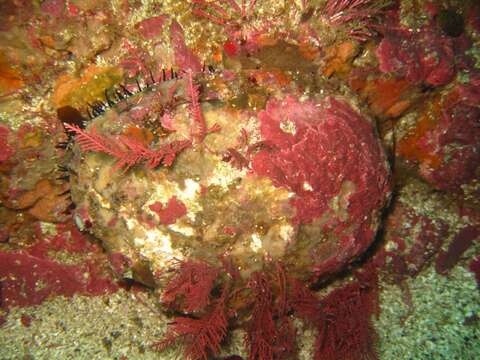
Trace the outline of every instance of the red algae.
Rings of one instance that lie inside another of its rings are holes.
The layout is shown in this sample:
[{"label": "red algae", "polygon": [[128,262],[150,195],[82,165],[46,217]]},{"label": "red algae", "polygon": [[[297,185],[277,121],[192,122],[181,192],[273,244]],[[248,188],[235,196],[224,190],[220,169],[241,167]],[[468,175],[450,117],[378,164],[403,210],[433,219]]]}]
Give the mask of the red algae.
[{"label": "red algae", "polygon": [[[438,156],[444,159],[439,167],[431,169],[430,167],[421,168],[421,174],[433,185],[441,190],[459,191],[461,185],[466,184],[475,179],[477,170],[480,168],[480,145],[478,141],[480,137],[480,131],[476,123],[480,115],[480,108],[478,105],[470,105],[466,100],[461,100],[451,106],[447,105],[443,111],[437,127],[423,139],[421,143],[430,148],[432,152],[436,152]],[[434,150],[435,147],[440,150]]]},{"label": "red algae", "polygon": [[273,318],[273,312],[272,308],[273,302],[273,295],[266,277],[262,274],[258,273],[254,273],[251,278],[247,286],[252,290],[253,302],[252,319],[249,324],[247,330],[247,334],[244,341],[249,349],[249,355],[248,360],[270,359],[274,359],[274,348],[277,332],[276,325]]},{"label": "red algae", "polygon": [[168,202],[166,206],[159,202],[156,202],[148,207],[158,215],[161,224],[166,225],[174,224],[177,220],[179,218],[186,215],[187,209],[185,205],[179,200],[175,197],[172,197]]},{"label": "red algae", "polygon": [[277,263],[268,278],[266,274],[257,272],[251,275],[245,289],[251,293],[252,315],[246,329],[245,344],[249,350],[249,355],[248,360],[273,359],[289,359],[296,354],[296,344],[297,334],[294,326],[292,317],[293,303],[290,297],[290,284],[294,284],[297,282],[292,278],[288,277],[283,266]]},{"label": "red algae", "polygon": [[455,59],[453,47],[453,40],[439,33],[433,29],[426,27],[417,32],[411,32],[406,29],[402,29],[388,30],[376,51],[380,63],[379,68],[383,73],[393,73],[404,77],[405,79],[414,84],[425,83],[432,86],[438,86],[447,84],[452,80],[455,74]]},{"label": "red algae", "polygon": [[[92,245],[79,234],[77,229],[64,229],[62,233],[52,238],[41,238],[35,244],[22,250],[12,251],[0,251],[0,274],[2,281],[1,304],[6,309],[16,306],[26,306],[37,305],[53,296],[63,296],[70,297],[76,294],[85,295],[100,295],[114,292],[119,288],[103,267],[106,263],[98,249]],[[69,253],[86,253],[98,259],[87,259],[76,265],[65,265],[49,257],[52,251],[65,251]]]},{"label": "red algae", "polygon": [[[309,223],[323,214],[328,208],[328,201],[340,192],[343,181],[351,181],[355,188],[349,199],[353,218],[362,206],[379,203],[388,189],[387,173],[382,166],[384,159],[371,127],[364,119],[345,104],[334,99],[328,99],[320,108],[311,102],[301,103],[293,97],[288,97],[282,101],[270,101],[265,111],[260,113],[262,140],[268,144],[270,148],[259,151],[253,160],[252,167],[256,174],[271,178],[276,185],[286,187],[298,196],[291,201],[297,210],[296,223]],[[281,130],[282,123],[292,121],[295,127],[294,135]],[[361,158],[367,159],[360,174],[351,171]],[[365,199],[359,197],[371,183],[373,187],[368,189],[369,197]],[[355,146],[357,136],[361,137],[364,142]],[[305,181],[313,188],[305,189]],[[335,180],[328,174],[336,173]],[[347,147],[343,144],[353,144]],[[335,137],[328,136],[335,133]],[[324,179],[329,179],[327,184]]]},{"label": "red algae", "polygon": [[316,341],[316,348],[315,359],[322,360],[334,360],[338,359],[353,360],[355,359],[370,360],[378,359],[375,349],[375,335],[371,321],[369,318],[371,314],[369,310],[370,305],[359,284],[355,283],[342,288],[335,290],[326,299],[322,301],[322,310],[325,316],[323,325],[319,328],[320,334]]},{"label": "red algae", "polygon": [[[162,349],[179,340],[183,340],[185,357],[192,360],[205,359],[209,356],[218,354],[219,345],[228,330],[227,323],[233,321],[239,312],[243,312],[248,308],[251,315],[246,325],[245,345],[249,350],[248,360],[257,360],[289,359],[295,355],[297,333],[293,324],[293,318],[303,319],[309,326],[318,329],[315,359],[376,359],[375,350],[376,341],[370,317],[379,314],[378,299],[378,284],[377,271],[370,263],[363,270],[355,272],[354,280],[330,292],[327,296],[319,297],[300,281],[286,274],[283,266],[277,263],[271,272],[257,272],[252,274],[243,288],[239,288],[235,291],[230,291],[232,283],[227,281],[219,297],[212,295],[214,291],[210,280],[200,286],[204,291],[203,299],[210,297],[209,301],[202,300],[191,292],[194,276],[200,279],[203,273],[212,275],[211,279],[216,278],[220,272],[206,264],[180,263],[179,271],[167,286],[171,295],[161,300],[168,305],[176,301],[176,309],[189,310],[190,317],[177,316],[170,325],[164,338],[156,347]],[[184,299],[190,299],[202,304],[201,310],[191,307]],[[245,302],[237,303],[234,299],[242,293],[248,297]]]},{"label": "red algae", "polygon": [[388,274],[395,281],[401,281],[408,277],[416,277],[438,252],[448,235],[449,226],[444,222],[438,219],[433,220],[426,216],[418,215],[411,209],[405,206],[401,206],[397,204],[387,220],[387,231],[385,236],[387,240],[395,244],[395,250],[385,252],[388,261],[384,264]]},{"label": "red algae", "polygon": [[478,256],[472,260],[469,266],[470,271],[474,273],[477,283],[477,285],[480,289],[480,256]]},{"label": "red algae", "polygon": [[[115,291],[117,287],[111,280],[97,273],[97,270],[93,264],[87,264],[79,266],[62,265],[51,260],[38,258],[23,252],[0,252],[1,263],[0,268],[0,274],[4,278],[2,288],[2,303],[4,307],[38,305],[50,297],[62,295],[68,297],[78,294],[83,295],[101,295]],[[88,274],[88,280],[85,279],[85,274]]]},{"label": "red algae", "polygon": [[4,162],[10,159],[10,158],[14,153],[14,148],[10,147],[8,138],[10,131],[7,127],[1,126],[0,127],[0,147],[2,150],[0,153],[0,162]]},{"label": "red algae", "polygon": [[480,166],[480,145],[477,140],[480,136],[480,132],[476,123],[480,113],[480,108],[477,101],[480,97],[477,93],[474,76],[471,84],[456,86],[442,101],[432,100],[432,112],[422,115],[414,132],[400,140],[398,148],[400,154],[409,160],[418,161],[420,166],[419,174],[437,189],[459,192],[462,185],[467,184],[476,178],[476,173]]},{"label": "red algae", "polygon": [[135,25],[140,34],[147,40],[153,39],[162,33],[164,26],[169,17],[165,15],[160,15],[143,20]]},{"label": "red algae", "polygon": [[480,135],[476,123],[480,113],[478,102],[480,95],[478,91],[478,75],[474,70],[466,83],[450,88],[444,95],[434,94],[430,99],[420,110],[415,127],[408,132],[397,142],[396,147],[397,152],[400,157],[414,164],[418,164],[418,174],[436,189],[454,192],[461,195],[464,185],[474,184],[480,165],[479,144],[476,140]]},{"label": "red algae", "polygon": [[[269,147],[257,152],[252,162],[252,169],[255,174],[270,178],[276,186],[286,187],[296,195],[290,201],[296,210],[295,223],[308,224],[319,218],[326,212],[331,211],[330,203],[334,197],[346,192],[348,200],[348,221],[336,216],[325,227],[331,229],[341,237],[336,254],[316,265],[314,271],[317,276],[337,271],[346,261],[364,251],[371,244],[373,232],[369,224],[372,218],[366,209],[375,209],[383,203],[389,191],[388,173],[384,165],[385,160],[381,148],[375,138],[373,130],[370,124],[343,102],[330,98],[320,104],[309,102],[301,103],[291,96],[281,101],[272,100],[267,105],[266,110],[259,114],[262,139]],[[281,130],[281,126],[292,121],[295,130],[291,134]],[[341,235],[347,227],[351,228],[354,223],[356,227],[351,235]]]},{"label": "red algae", "polygon": [[41,11],[55,18],[59,18],[60,17],[64,14],[65,10],[65,0],[47,0],[41,3]]},{"label": "red algae", "polygon": [[378,281],[377,269],[370,260],[361,271],[355,272],[355,279],[351,282],[336,288],[324,297],[318,297],[301,283],[291,278],[290,284],[289,303],[293,308],[295,316],[304,320],[308,325],[317,329],[318,333],[315,343],[315,350],[314,359],[322,360],[351,359],[373,360],[378,358],[376,350],[377,340],[373,326],[371,316],[379,316]]},{"label": "red algae", "polygon": [[177,21],[173,20],[171,24],[170,30],[170,34],[171,42],[173,45],[175,57],[175,63],[182,69],[186,71],[190,70],[195,73],[200,72],[202,68],[200,61],[196,55],[189,49],[185,43],[184,35],[184,31],[180,25]]},{"label": "red algae", "polygon": [[455,236],[453,240],[449,245],[447,251],[441,251],[438,256],[435,264],[435,268],[438,273],[445,275],[457,264],[461,257],[465,252],[473,243],[474,241],[478,241],[480,238],[480,226],[466,226]]}]

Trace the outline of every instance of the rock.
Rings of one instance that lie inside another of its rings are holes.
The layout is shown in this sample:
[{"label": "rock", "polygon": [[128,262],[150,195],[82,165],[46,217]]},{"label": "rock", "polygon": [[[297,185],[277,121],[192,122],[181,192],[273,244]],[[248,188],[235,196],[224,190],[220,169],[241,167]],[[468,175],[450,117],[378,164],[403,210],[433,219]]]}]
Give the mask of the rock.
[{"label": "rock", "polygon": [[410,82],[414,84],[418,84],[425,83],[432,86],[439,86],[447,84],[454,78],[456,72],[455,67],[455,60],[454,45],[451,39],[427,27],[417,32],[410,32],[406,29],[392,30],[387,33],[377,49],[376,53],[379,60],[379,67],[382,72],[387,73],[392,73],[403,77]]},{"label": "rock", "polygon": [[25,192],[14,199],[10,199],[6,204],[9,208],[20,210],[27,210],[29,214],[39,220],[49,222],[57,222],[65,220],[65,215],[63,213],[69,205],[69,201],[64,193],[68,189],[65,184],[61,185],[57,185],[46,179],[42,179],[36,183],[34,189]]},{"label": "rock", "polygon": [[[119,272],[126,273],[129,267],[135,277],[162,287],[162,276],[179,261],[203,261],[215,266],[222,266],[222,259],[228,258],[244,279],[281,261],[291,274],[309,281],[334,273],[344,267],[366,250],[373,241],[380,219],[381,212],[389,197],[389,172],[384,153],[370,120],[353,108],[344,97],[333,95],[299,100],[297,95],[284,93],[268,101],[263,110],[254,111],[235,109],[222,102],[203,102],[196,107],[191,104],[193,83],[181,79],[161,82],[119,103],[89,124],[85,131],[77,130],[77,143],[70,165],[78,176],[71,177],[72,197],[77,206],[74,217],[91,220],[91,226],[86,229],[100,239],[109,252],[123,255]],[[142,125],[153,135],[153,142],[141,143],[128,129],[134,125],[129,104],[135,104],[135,109],[148,108],[151,119]],[[154,164],[138,159],[189,138],[191,143]],[[168,104],[172,118],[170,122],[171,129],[166,133],[155,116],[155,111],[163,111]],[[172,107],[167,98],[157,95],[169,93],[173,86],[177,105]],[[149,280],[145,268],[158,276]],[[203,81],[204,75],[199,73],[197,81]],[[126,145],[130,150],[123,154]]]},{"label": "rock", "polygon": [[149,40],[156,37],[163,31],[163,27],[168,19],[168,16],[164,15],[160,15],[143,20],[135,25],[135,26],[144,39]]}]

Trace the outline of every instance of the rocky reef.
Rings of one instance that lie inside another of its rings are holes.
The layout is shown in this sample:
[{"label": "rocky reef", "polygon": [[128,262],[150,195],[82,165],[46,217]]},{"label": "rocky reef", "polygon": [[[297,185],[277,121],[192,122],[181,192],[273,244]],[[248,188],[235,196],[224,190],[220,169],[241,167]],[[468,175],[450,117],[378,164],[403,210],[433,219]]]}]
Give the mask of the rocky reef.
[{"label": "rocky reef", "polygon": [[0,358],[225,359],[474,359],[479,352],[480,310],[478,305],[480,216],[480,44],[480,7],[475,1],[373,0],[230,0],[148,1],[86,0],[6,1],[0,4],[0,332]]}]

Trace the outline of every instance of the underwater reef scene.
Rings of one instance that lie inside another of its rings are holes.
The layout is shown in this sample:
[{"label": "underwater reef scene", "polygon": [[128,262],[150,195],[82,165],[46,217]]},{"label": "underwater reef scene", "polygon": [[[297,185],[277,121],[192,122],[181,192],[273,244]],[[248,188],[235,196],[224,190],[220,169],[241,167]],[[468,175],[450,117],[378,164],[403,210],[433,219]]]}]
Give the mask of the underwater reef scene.
[{"label": "underwater reef scene", "polygon": [[0,359],[371,360],[479,360],[480,356],[480,1],[468,0],[2,0],[0,8]]}]

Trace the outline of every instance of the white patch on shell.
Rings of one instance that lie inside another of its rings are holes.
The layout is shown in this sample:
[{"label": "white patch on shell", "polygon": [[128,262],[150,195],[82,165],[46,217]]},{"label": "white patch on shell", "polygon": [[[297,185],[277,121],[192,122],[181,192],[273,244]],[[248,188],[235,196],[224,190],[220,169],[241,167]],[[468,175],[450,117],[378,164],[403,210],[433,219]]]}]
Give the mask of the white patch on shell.
[{"label": "white patch on shell", "polygon": [[227,162],[219,161],[214,168],[212,176],[210,176],[207,182],[208,186],[212,185],[216,185],[221,187],[226,191],[232,183],[239,178],[244,178],[247,173],[247,169],[240,170],[231,166]]},{"label": "white patch on shell", "polygon": [[294,234],[294,229],[292,225],[288,224],[284,225],[283,224],[280,228],[279,234],[282,239],[286,242],[289,242],[290,238],[291,240]]},{"label": "white patch on shell", "polygon": [[109,201],[108,201],[100,194],[96,191],[94,189],[91,193],[93,194],[98,201],[102,208],[109,209],[111,209],[111,205]]},{"label": "white patch on shell", "polygon": [[260,237],[257,233],[255,233],[251,235],[251,238],[252,240],[250,244],[250,247],[254,252],[258,252],[262,247],[262,241]]},{"label": "white patch on shell", "polygon": [[195,234],[195,230],[192,227],[179,225],[180,224],[176,223],[168,226],[170,230],[174,231],[181,234],[185,236],[192,236]]},{"label": "white patch on shell", "polygon": [[142,208],[143,211],[151,215],[155,215],[156,214],[148,207],[156,202],[160,202],[165,206],[171,198],[175,196],[179,200],[187,207],[187,216],[189,220],[194,221],[197,213],[203,210],[198,200],[201,189],[201,185],[192,179],[185,179],[185,187],[182,191],[177,183],[166,182],[168,181],[160,182],[155,184],[155,190]]},{"label": "white patch on shell", "polygon": [[139,249],[141,254],[145,257],[154,260],[152,264],[154,269],[159,269],[163,268],[174,259],[182,259],[183,257],[181,252],[172,248],[172,243],[170,235],[164,233],[157,229],[150,230],[145,228],[139,224],[139,225],[144,231],[145,237],[138,237],[134,239],[134,245]]},{"label": "white patch on shell", "polygon": [[294,135],[296,134],[296,128],[295,123],[287,118],[288,119],[286,119],[280,123],[280,128],[283,132]]},{"label": "white patch on shell", "polygon": [[393,241],[389,241],[389,243],[388,241],[385,247],[386,250],[392,252],[390,251],[394,251],[398,249],[398,245],[397,243]]},{"label": "white patch on shell", "polygon": [[136,219],[132,218],[125,218],[125,223],[128,229],[128,230],[132,230],[137,227],[141,225],[139,223]]},{"label": "white patch on shell", "polygon": [[147,230],[146,232],[147,244],[152,245],[156,252],[160,252],[164,254],[173,254],[173,250],[171,244],[171,239],[169,234],[164,234],[157,230]]},{"label": "white patch on shell", "polygon": [[303,189],[306,191],[312,191],[314,190],[310,183],[306,182],[304,182],[303,185]]},{"label": "white patch on shell", "polygon": [[201,189],[200,184],[191,179],[186,179],[185,182],[185,189],[179,193],[177,193],[177,197],[178,197],[183,200],[194,200],[200,191]]},{"label": "white patch on shell", "polygon": [[201,187],[199,183],[191,179],[185,179],[185,188],[182,190],[178,188],[175,195],[178,199],[184,203],[187,209],[187,216],[191,221],[195,221],[195,214],[203,210],[198,200],[201,191]]}]

